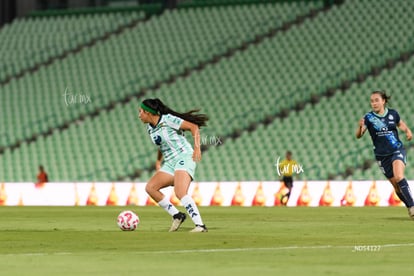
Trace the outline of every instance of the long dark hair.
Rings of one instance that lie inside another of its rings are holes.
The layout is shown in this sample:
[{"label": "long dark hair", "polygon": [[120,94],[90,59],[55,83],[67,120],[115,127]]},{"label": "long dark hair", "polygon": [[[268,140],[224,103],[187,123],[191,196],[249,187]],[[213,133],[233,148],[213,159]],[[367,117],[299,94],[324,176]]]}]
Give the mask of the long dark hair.
[{"label": "long dark hair", "polygon": [[385,104],[386,106],[389,102],[391,98],[391,96],[390,95],[386,95],[388,94],[384,91],[378,90],[374,91],[371,94],[371,95],[376,94],[380,95],[380,96],[384,101],[385,99]]},{"label": "long dark hair", "polygon": [[206,122],[207,122],[209,118],[206,114],[195,114],[200,111],[200,109],[196,109],[181,113],[173,110],[164,104],[160,99],[156,98],[152,99],[146,99],[143,101],[144,105],[145,105],[158,112],[160,115],[165,114],[171,114],[178,117],[195,124],[199,126],[199,127],[206,126]]}]

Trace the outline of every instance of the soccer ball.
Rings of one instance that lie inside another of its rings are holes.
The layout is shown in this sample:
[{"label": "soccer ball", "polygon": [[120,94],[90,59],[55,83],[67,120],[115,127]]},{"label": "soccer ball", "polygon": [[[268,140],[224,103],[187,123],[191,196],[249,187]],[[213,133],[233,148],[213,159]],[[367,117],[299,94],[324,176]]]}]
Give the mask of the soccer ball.
[{"label": "soccer ball", "polygon": [[134,231],[137,227],[140,221],[138,216],[132,211],[128,210],[122,212],[118,215],[117,222],[118,227],[123,231]]}]

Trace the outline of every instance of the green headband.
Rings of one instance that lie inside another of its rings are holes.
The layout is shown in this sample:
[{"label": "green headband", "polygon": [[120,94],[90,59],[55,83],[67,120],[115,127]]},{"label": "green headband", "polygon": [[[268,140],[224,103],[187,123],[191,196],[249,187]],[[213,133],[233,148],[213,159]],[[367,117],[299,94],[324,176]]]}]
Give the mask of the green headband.
[{"label": "green headband", "polygon": [[155,110],[149,107],[142,102],[140,106],[141,106],[142,109],[148,112],[151,112],[149,113],[156,115],[154,114],[158,114],[159,113]]}]

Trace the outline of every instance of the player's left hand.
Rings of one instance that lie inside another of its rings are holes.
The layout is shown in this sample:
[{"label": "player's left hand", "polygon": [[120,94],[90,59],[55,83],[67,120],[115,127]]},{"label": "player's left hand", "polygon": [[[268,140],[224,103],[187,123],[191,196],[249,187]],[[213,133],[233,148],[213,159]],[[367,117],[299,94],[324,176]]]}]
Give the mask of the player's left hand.
[{"label": "player's left hand", "polygon": [[201,149],[199,147],[195,147],[194,149],[193,156],[192,154],[193,161],[197,162],[201,161]]},{"label": "player's left hand", "polygon": [[411,141],[412,137],[412,133],[409,129],[406,133],[406,137],[408,141]]}]

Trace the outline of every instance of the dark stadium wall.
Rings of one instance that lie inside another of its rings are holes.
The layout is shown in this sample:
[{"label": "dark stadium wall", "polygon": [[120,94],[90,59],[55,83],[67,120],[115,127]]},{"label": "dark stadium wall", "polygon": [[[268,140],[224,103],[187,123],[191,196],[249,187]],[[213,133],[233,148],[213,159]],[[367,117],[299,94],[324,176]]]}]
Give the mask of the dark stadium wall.
[{"label": "dark stadium wall", "polygon": [[5,24],[11,22],[16,16],[16,2],[13,0],[2,0],[4,1],[0,1],[0,27]]},{"label": "dark stadium wall", "polygon": [[21,0],[17,0],[15,1],[16,5],[16,17],[21,17],[25,16],[38,7],[37,2],[38,1],[29,1]]}]

